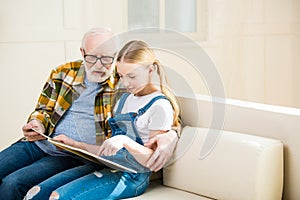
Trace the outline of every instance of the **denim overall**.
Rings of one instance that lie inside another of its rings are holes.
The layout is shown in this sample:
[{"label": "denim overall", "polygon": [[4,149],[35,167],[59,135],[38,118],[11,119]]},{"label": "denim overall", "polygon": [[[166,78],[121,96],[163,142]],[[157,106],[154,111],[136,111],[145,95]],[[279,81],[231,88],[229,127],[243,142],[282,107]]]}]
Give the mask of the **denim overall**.
[{"label": "denim overall", "polygon": [[[112,137],[118,135],[125,135],[142,145],[143,145],[143,141],[140,137],[135,125],[137,118],[145,113],[151,106],[154,102],[160,99],[164,99],[168,100],[164,95],[157,96],[152,99],[143,107],[136,112],[132,112],[121,114],[121,111],[127,98],[129,95],[129,93],[125,93],[121,96],[116,112],[114,113],[114,117],[109,119],[108,123],[111,128],[112,132]],[[139,173],[151,172],[150,170],[142,165],[136,161],[132,155],[123,147],[123,148],[118,151],[116,155],[104,157],[124,166],[133,169]]]}]

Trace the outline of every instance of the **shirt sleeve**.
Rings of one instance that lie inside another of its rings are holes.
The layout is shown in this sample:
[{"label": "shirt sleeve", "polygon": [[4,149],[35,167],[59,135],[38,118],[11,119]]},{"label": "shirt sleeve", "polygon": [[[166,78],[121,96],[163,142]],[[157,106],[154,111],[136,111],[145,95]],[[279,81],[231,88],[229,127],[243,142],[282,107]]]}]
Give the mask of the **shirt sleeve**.
[{"label": "shirt sleeve", "polygon": [[173,122],[174,112],[172,107],[169,101],[167,100],[161,99],[163,100],[159,100],[152,105],[150,110],[149,124],[148,129],[151,130],[171,130],[171,129]]},{"label": "shirt sleeve", "polygon": [[55,89],[55,85],[52,78],[53,74],[55,74],[55,70],[52,70],[52,71],[47,81],[44,85],[42,92],[39,97],[38,102],[35,109],[30,115],[28,119],[28,122],[32,120],[38,120],[42,123],[46,130],[48,129],[50,122],[50,117],[52,114],[54,109],[56,96],[57,96],[57,93]]}]

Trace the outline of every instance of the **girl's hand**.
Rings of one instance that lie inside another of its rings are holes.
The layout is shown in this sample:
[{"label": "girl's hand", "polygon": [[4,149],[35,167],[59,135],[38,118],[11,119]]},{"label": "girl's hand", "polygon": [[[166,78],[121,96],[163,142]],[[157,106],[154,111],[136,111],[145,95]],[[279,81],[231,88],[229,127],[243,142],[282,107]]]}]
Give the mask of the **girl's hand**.
[{"label": "girl's hand", "polygon": [[53,140],[58,141],[62,143],[66,144],[70,146],[76,147],[76,143],[78,142],[70,138],[63,134],[56,136],[53,138]]},{"label": "girl's hand", "polygon": [[114,155],[122,148],[123,148],[124,143],[131,141],[131,139],[125,135],[116,135],[118,136],[114,136],[104,141],[99,150],[98,155],[103,156],[110,156]]}]

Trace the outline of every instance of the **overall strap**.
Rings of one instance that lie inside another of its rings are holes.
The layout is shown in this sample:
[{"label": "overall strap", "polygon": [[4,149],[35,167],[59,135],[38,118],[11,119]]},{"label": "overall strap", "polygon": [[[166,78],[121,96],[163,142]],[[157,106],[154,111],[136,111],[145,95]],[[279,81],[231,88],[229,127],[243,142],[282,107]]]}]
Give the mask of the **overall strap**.
[{"label": "overall strap", "polygon": [[160,96],[157,96],[152,99],[142,108],[138,110],[138,116],[142,115],[151,107],[154,102],[160,99],[164,99],[169,100],[166,96],[162,95],[158,95]]},{"label": "overall strap", "polygon": [[131,93],[124,93],[121,97],[119,101],[119,103],[116,111],[115,114],[120,114],[124,104],[127,98],[130,94]]}]

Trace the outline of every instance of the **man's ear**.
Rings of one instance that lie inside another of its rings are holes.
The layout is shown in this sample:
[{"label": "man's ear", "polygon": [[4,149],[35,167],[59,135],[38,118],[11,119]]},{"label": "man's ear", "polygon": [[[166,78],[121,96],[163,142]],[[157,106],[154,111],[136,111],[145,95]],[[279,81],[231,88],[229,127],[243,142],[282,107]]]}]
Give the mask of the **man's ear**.
[{"label": "man's ear", "polygon": [[83,58],[84,56],[84,49],[82,48],[80,48],[80,51]]}]

